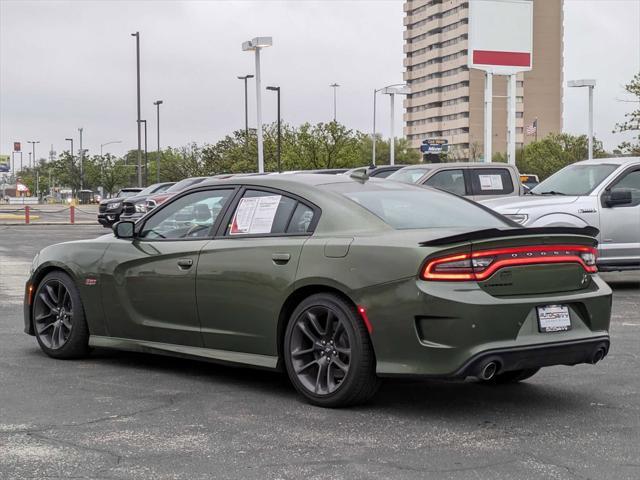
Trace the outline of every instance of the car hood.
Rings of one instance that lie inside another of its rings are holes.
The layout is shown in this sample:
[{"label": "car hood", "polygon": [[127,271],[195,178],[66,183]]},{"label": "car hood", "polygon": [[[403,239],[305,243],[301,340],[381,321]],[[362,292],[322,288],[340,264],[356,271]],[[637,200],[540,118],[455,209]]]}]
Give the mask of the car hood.
[{"label": "car hood", "polygon": [[515,197],[504,197],[479,201],[480,203],[492,209],[501,213],[507,212],[516,213],[530,209],[539,207],[546,208],[562,207],[576,202],[579,196],[549,195],[541,196],[531,195]]}]

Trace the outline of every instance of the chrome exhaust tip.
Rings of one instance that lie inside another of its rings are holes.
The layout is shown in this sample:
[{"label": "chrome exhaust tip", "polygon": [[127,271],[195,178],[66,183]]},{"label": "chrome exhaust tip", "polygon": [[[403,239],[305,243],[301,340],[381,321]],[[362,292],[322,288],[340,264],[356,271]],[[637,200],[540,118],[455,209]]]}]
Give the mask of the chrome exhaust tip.
[{"label": "chrome exhaust tip", "polygon": [[483,380],[491,380],[496,374],[499,368],[498,362],[492,361],[488,361],[482,368],[480,372],[480,378]]}]

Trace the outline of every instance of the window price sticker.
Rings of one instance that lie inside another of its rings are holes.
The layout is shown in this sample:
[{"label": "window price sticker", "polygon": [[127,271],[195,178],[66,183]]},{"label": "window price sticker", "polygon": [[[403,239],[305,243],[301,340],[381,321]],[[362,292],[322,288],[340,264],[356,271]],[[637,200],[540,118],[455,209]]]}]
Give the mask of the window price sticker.
[{"label": "window price sticker", "polygon": [[499,175],[479,175],[480,185],[481,190],[503,190],[503,186],[502,177]]},{"label": "window price sticker", "polygon": [[270,233],[272,228],[273,222],[281,199],[281,195],[270,195],[272,196],[252,197],[245,197],[240,200],[232,221],[230,231],[230,235],[249,234],[255,234]]}]

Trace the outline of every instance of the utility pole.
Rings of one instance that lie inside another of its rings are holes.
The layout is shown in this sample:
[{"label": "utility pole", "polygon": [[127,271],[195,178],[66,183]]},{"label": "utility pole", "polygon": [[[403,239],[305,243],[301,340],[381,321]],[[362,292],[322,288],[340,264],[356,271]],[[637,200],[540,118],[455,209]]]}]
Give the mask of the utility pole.
[{"label": "utility pole", "polygon": [[156,166],[156,183],[160,183],[160,159],[161,155],[160,142],[160,105],[163,104],[163,100],[158,100],[153,103],[157,108],[157,143]]},{"label": "utility pole", "polygon": [[83,144],[83,128],[81,127],[79,128],[78,129],[79,133],[80,149],[79,153],[80,155],[80,190],[83,190],[83,159],[84,155]]},{"label": "utility pole", "polygon": [[34,164],[36,162],[35,145],[38,143],[40,143],[40,141],[29,141],[26,143],[30,143],[32,146],[32,156]]},{"label": "utility pole", "polygon": [[267,89],[268,90],[277,92],[277,168],[278,172],[281,172],[281,99],[280,95],[281,89],[279,86],[268,86]]},{"label": "utility pole", "polygon": [[341,86],[340,85],[336,83],[334,83],[329,86],[333,88],[333,121],[336,122],[337,120],[337,88]]},{"label": "utility pole", "polygon": [[138,187],[142,187],[142,174],[141,170],[142,162],[141,139],[141,110],[140,87],[140,36],[139,31],[131,34],[132,36],[136,37],[136,61],[137,83],[137,135],[138,139],[137,160],[137,179]]}]

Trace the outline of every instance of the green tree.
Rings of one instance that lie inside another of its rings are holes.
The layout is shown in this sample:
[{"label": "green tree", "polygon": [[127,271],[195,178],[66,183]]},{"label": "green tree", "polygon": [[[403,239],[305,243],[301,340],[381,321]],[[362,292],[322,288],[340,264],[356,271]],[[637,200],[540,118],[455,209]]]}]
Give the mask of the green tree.
[{"label": "green tree", "polygon": [[[636,132],[631,141],[624,141],[618,147],[621,153],[632,155],[640,155],[640,106],[629,113],[625,114],[625,120],[620,123],[616,123],[613,133],[630,132]],[[625,85],[626,92],[635,97],[631,102],[640,104],[640,73],[637,73],[633,78],[629,84]]]}]

